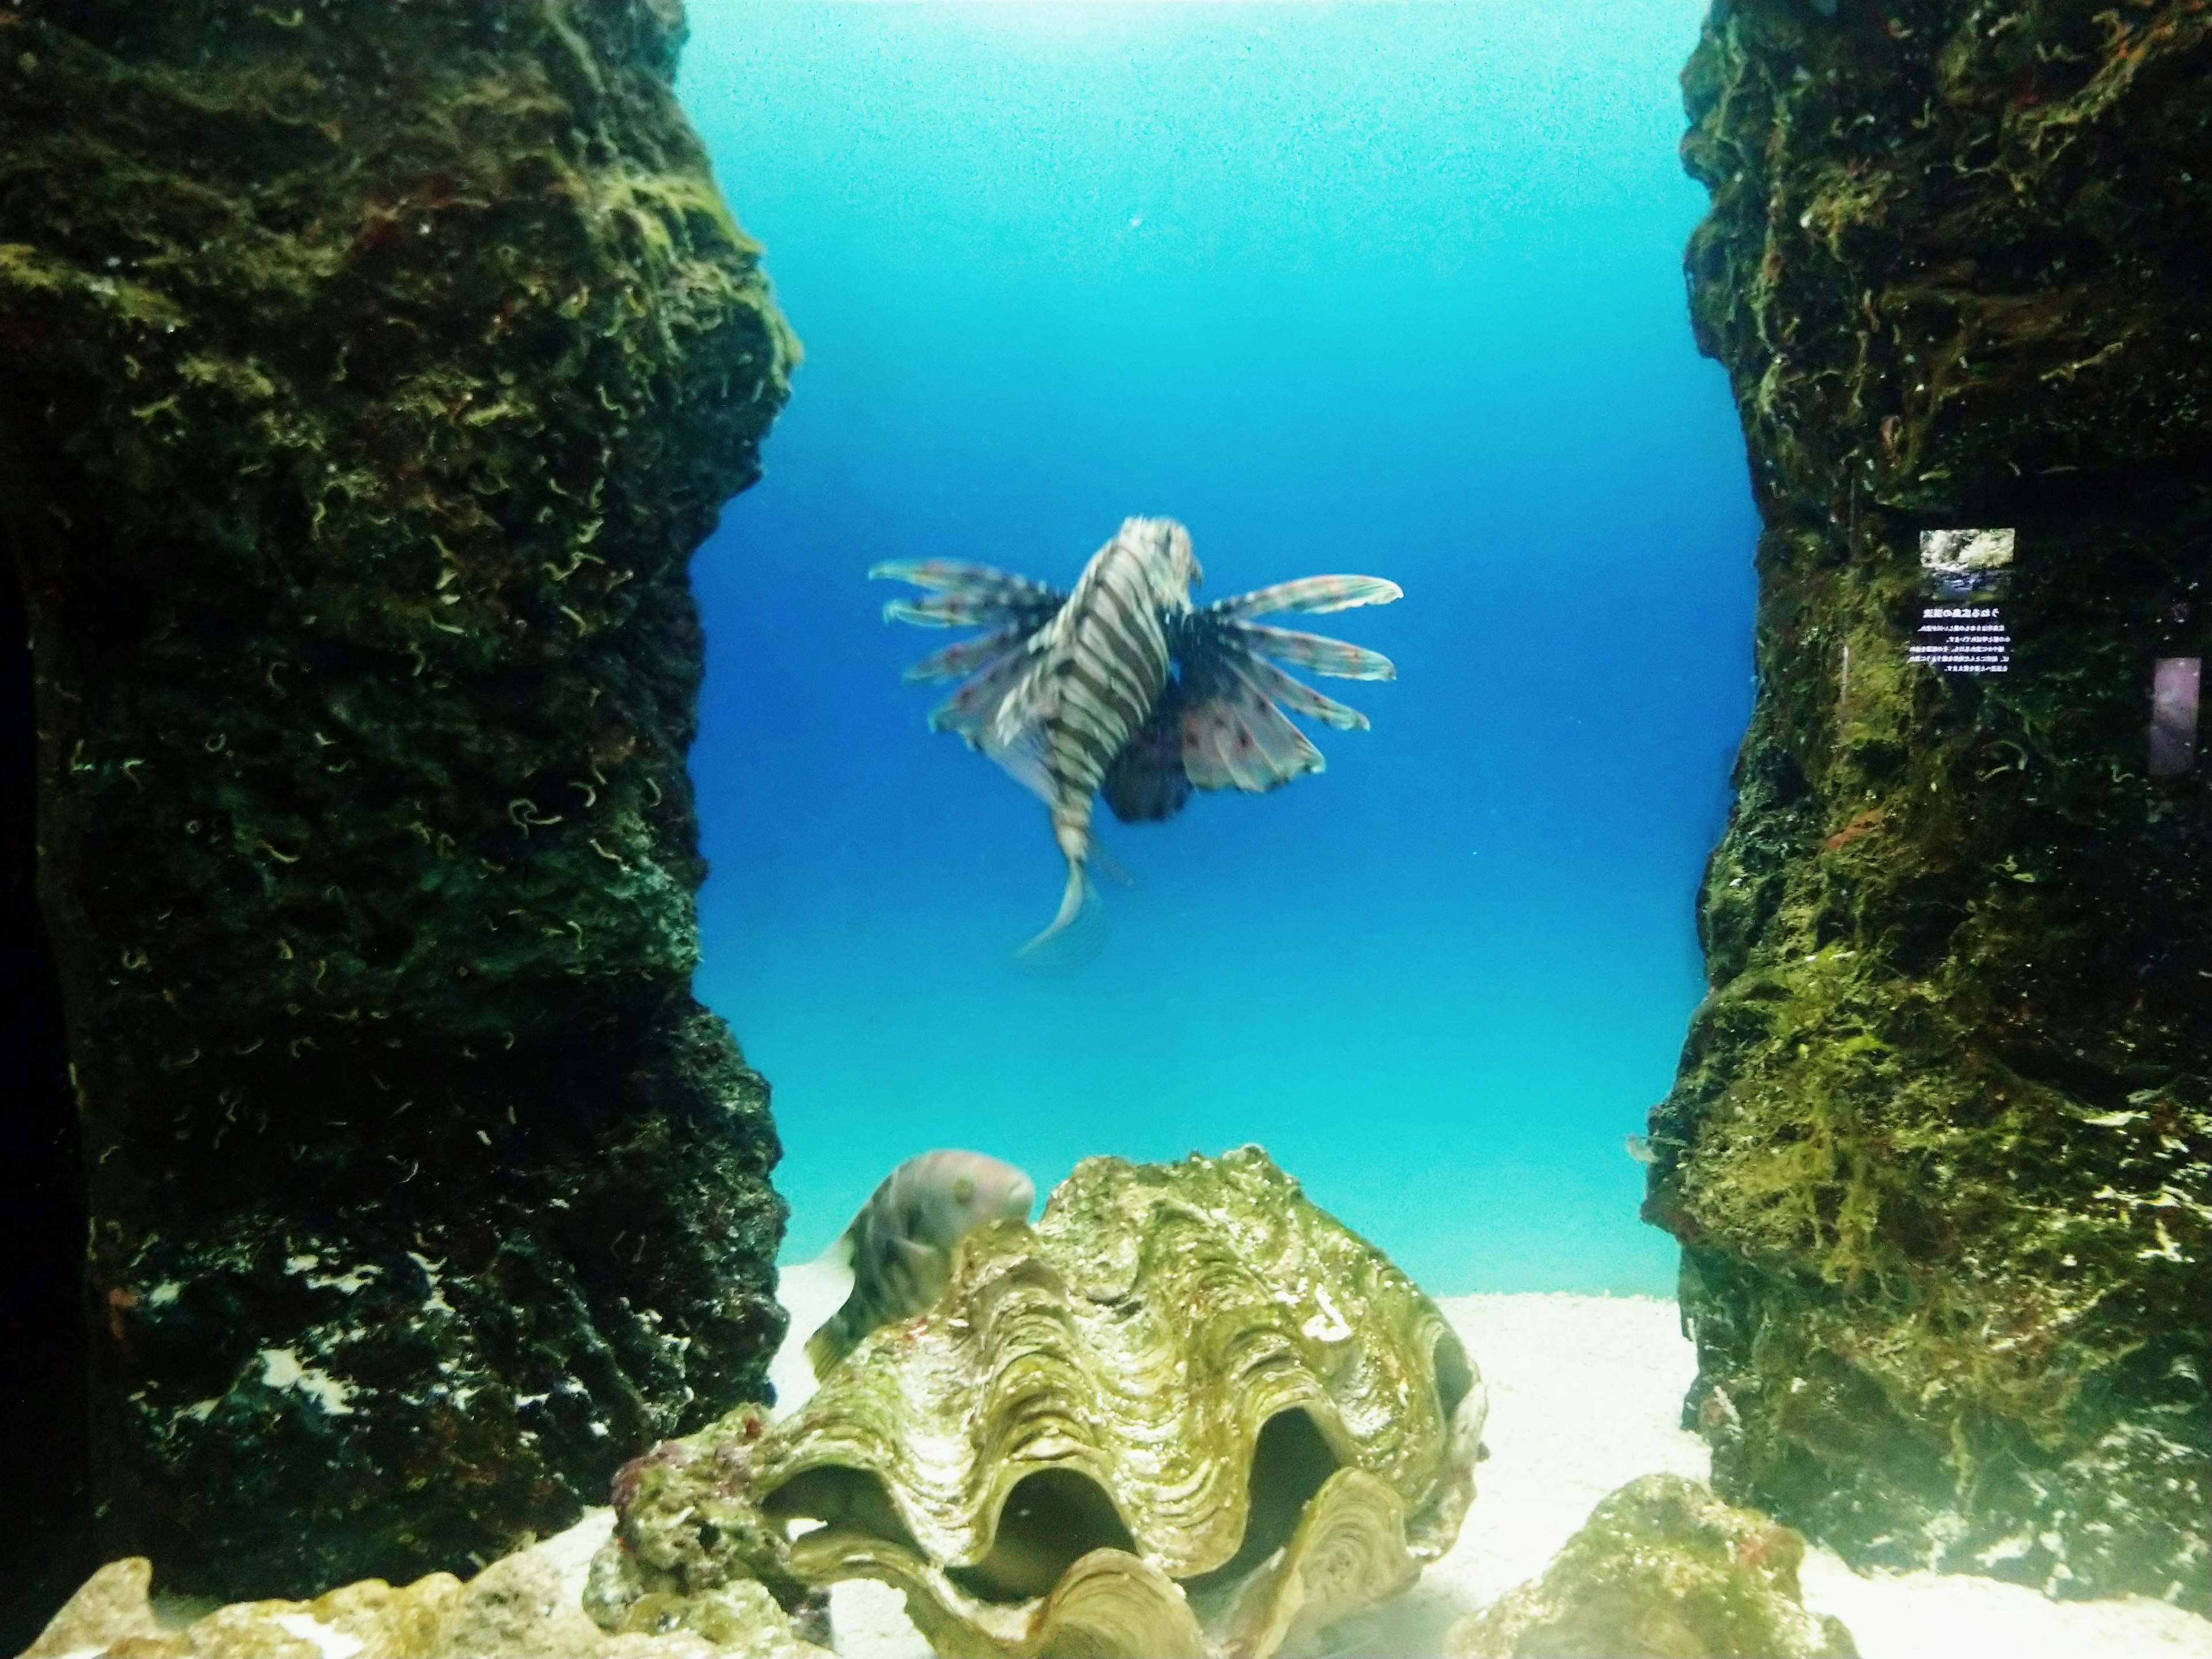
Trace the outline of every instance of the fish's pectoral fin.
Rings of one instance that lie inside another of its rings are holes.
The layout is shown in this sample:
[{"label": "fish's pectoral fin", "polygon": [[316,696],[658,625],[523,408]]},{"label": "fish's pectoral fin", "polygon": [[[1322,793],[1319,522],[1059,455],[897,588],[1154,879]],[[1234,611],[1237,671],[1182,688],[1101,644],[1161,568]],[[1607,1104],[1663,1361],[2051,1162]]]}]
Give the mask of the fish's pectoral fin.
[{"label": "fish's pectoral fin", "polygon": [[1237,666],[1240,676],[1287,711],[1316,720],[1339,730],[1367,729],[1370,724],[1364,714],[1328,696],[1267,661],[1247,652]]},{"label": "fish's pectoral fin", "polygon": [[963,683],[930,714],[931,730],[951,732],[983,753],[1042,799],[1050,799],[1045,778],[1041,734],[1028,711],[1034,701],[1034,635],[988,662]]},{"label": "fish's pectoral fin", "polygon": [[910,683],[964,679],[997,663],[1000,659],[1018,650],[1030,630],[1019,623],[1015,623],[960,641],[924,657],[903,671],[902,678]]},{"label": "fish's pectoral fin", "polygon": [[900,622],[927,628],[945,629],[988,625],[1006,621],[1013,613],[1011,607],[999,602],[961,593],[946,593],[893,599],[885,604],[881,613],[884,622]]},{"label": "fish's pectoral fin", "polygon": [[1190,703],[1182,718],[1182,759],[1185,771],[1194,787],[1210,791],[1231,787],[1245,793],[1265,793],[1304,775],[1325,769],[1325,757],[1248,678],[1232,672],[1220,689]]},{"label": "fish's pectoral fin", "polygon": [[1396,670],[1390,659],[1381,653],[1322,635],[1247,622],[1227,623],[1224,629],[1251,653],[1334,678],[1382,680],[1395,679]]},{"label": "fish's pectoral fin", "polygon": [[869,578],[902,580],[925,591],[919,598],[909,594],[890,601],[883,609],[884,620],[933,628],[1009,625],[1024,631],[1042,625],[1065,603],[1066,595],[1045,584],[992,568],[951,560],[891,561],[870,568]]},{"label": "fish's pectoral fin", "polygon": [[939,1252],[930,1246],[902,1236],[892,1236],[887,1240],[890,1253],[896,1256],[905,1271],[922,1285],[926,1285],[938,1265]]},{"label": "fish's pectoral fin", "polygon": [[883,561],[868,568],[867,579],[902,580],[927,591],[963,595],[973,599],[1028,605],[1057,605],[1066,597],[1049,585],[990,566],[951,558]]},{"label": "fish's pectoral fin", "polygon": [[1036,725],[1021,722],[1007,733],[987,726],[975,738],[976,746],[1013,780],[1049,805],[1054,798],[1042,737]]}]

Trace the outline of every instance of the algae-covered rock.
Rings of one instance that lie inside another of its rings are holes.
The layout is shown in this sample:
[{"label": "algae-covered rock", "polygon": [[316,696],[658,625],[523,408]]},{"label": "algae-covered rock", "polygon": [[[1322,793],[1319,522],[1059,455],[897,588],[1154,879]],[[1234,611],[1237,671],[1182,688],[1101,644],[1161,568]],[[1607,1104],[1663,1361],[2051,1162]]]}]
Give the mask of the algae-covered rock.
[{"label": "algae-covered rock", "polygon": [[[1694,1019],[1674,1090],[1652,1116],[1649,1216],[1683,1242],[1682,1304],[1701,1364],[1686,1418],[1713,1443],[1715,1486],[1830,1541],[1857,1565],[1982,1570],[2065,1595],[2146,1594],[2211,1607],[2212,1120],[2212,801],[2203,769],[2162,772],[2149,763],[2157,664],[2212,655],[2212,308],[2202,258],[2212,223],[2212,11],[2180,0],[2104,7],[2044,0],[1737,0],[1715,6],[1687,73],[1687,164],[1713,194],[1687,260],[1699,343],[1732,376],[1762,515],[1758,701],[1739,763],[1736,808],[1705,879],[1699,921],[1712,991]],[[1919,564],[1923,532],[2013,530],[2010,586],[1994,604],[2011,639],[2006,672],[1949,673],[1911,654],[1931,593]]]},{"label": "algae-covered rock", "polygon": [[1701,1483],[1663,1473],[1640,1478],[1606,1498],[1540,1576],[1453,1626],[1446,1649],[1459,1659],[1855,1659],[1857,1650],[1839,1620],[1804,1609],[1796,1577],[1804,1545],[1800,1534],[1760,1514],[1726,1505]]},{"label": "algae-covered rock", "polygon": [[106,1564],[89,1577],[48,1622],[38,1638],[25,1650],[21,1659],[58,1659],[59,1656],[101,1650],[126,1639],[159,1638],[163,1632],[150,1607],[151,1564],[143,1558],[126,1558]]},{"label": "algae-covered rock", "polygon": [[528,1549],[501,1559],[465,1583],[448,1574],[434,1574],[401,1588],[374,1579],[346,1585],[310,1601],[268,1600],[222,1606],[179,1627],[164,1628],[148,1601],[150,1565],[142,1557],[112,1562],[88,1581],[24,1656],[24,1659],[827,1659],[827,1650],[800,1639],[766,1589],[754,1583],[735,1583],[695,1600],[684,1620],[605,1633],[584,1613],[563,1567],[543,1549]]},{"label": "algae-covered rock", "polygon": [[594,1620],[610,1631],[653,1625],[687,1601],[734,1583],[758,1583],[795,1613],[809,1601],[809,1588],[792,1574],[785,1523],[762,1516],[754,1501],[754,1461],[770,1420],[763,1407],[747,1403],[691,1436],[663,1443],[623,1468],[611,1487],[617,1522],[611,1543],[594,1558],[583,1604]]},{"label": "algae-covered rock", "polygon": [[[977,1655],[1259,1656],[1302,1650],[1333,1620],[1404,1589],[1453,1541],[1469,1501],[1485,1398],[1479,1378],[1438,1310],[1378,1252],[1321,1212],[1256,1147],[1167,1166],[1086,1159],[1050,1197],[1038,1224],[989,1223],[955,1248],[951,1285],[927,1312],[867,1336],[793,1418],[766,1428],[748,1411],[639,1467],[612,1540],[594,1567],[594,1613],[613,1624],[647,1597],[751,1577],[817,1586],[861,1576],[893,1584],[939,1652]],[[799,1521],[823,1522],[784,1543],[773,1529]]]},{"label": "algae-covered rock", "polygon": [[685,562],[728,496],[751,481],[793,349],[670,86],[683,24],[672,0],[270,5],[29,0],[0,9],[0,524],[27,596],[40,738],[40,887],[66,1005],[89,1197],[93,1432],[105,1552],[151,1555],[168,1588],[221,1595],[300,1592],[357,1576],[465,1571],[573,1520],[629,1455],[756,1395],[781,1329],[770,1267],[781,1223],[766,1091],[720,1023],[690,999],[700,863],[684,763],[702,654]]}]

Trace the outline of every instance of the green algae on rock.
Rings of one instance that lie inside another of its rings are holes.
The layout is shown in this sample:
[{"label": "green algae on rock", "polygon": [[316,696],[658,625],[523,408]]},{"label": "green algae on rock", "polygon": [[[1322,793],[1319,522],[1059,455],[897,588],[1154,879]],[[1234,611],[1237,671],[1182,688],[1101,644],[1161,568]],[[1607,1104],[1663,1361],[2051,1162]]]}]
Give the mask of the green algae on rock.
[{"label": "green algae on rock", "polygon": [[1461,1659],[1856,1659],[1857,1648],[1838,1620],[1811,1614],[1802,1607],[1796,1573],[1804,1552],[1802,1535],[1759,1513],[1723,1504],[1704,1485],[1671,1474],[1644,1476],[1606,1498],[1540,1577],[1456,1624],[1447,1638],[1447,1651]]},{"label": "green algae on rock", "polygon": [[[1739,763],[1736,808],[1705,878],[1699,921],[1711,981],[1671,1096],[1653,1113],[1648,1216],[1683,1242],[1682,1304],[1701,1362],[1686,1416],[1713,1443],[1715,1482],[1869,1565],[1979,1570],[2069,1596],[2139,1593],[2212,1607],[2212,1406],[2206,1389],[2212,1282],[2212,804],[2203,770],[2156,776],[2147,756],[2154,662],[2212,653],[2212,296],[2202,277],[2212,213],[2212,12],[2193,3],[2088,7],[2043,0],[1844,0],[1830,20],[1795,0],[1716,3],[1686,74],[1688,167],[1713,193],[1687,258],[1699,343],[1731,374],[1762,517],[1758,700]],[[1908,658],[1920,606],[1919,533],[1970,526],[2014,528],[2008,673],[1948,676]]]},{"label": "green algae on rock", "polygon": [[748,1402],[690,1436],[664,1442],[623,1467],[611,1489],[617,1522],[610,1544],[595,1556],[582,1598],[586,1611],[606,1630],[653,1628],[668,1620],[690,1617],[694,1607],[735,1583],[757,1583],[794,1613],[805,1607],[811,1589],[792,1572],[784,1525],[763,1515],[753,1503],[753,1460],[770,1423],[764,1408]]},{"label": "green algae on rock", "polygon": [[[594,1565],[591,1607],[604,1624],[623,1625],[648,1596],[681,1597],[743,1577],[783,1588],[868,1577],[895,1585],[938,1652],[966,1655],[1260,1656],[1302,1650],[1332,1621],[1406,1589],[1455,1539],[1468,1504],[1486,1398],[1478,1376],[1438,1310],[1378,1252],[1316,1208],[1256,1147],[1164,1166],[1088,1158],[1052,1194],[1036,1226],[997,1221],[967,1236],[955,1251],[951,1285],[927,1314],[870,1334],[794,1416],[771,1427],[746,1410],[626,1474],[616,1536]],[[795,1519],[824,1523],[786,1541],[781,1528]]]},{"label": "green algae on rock", "polygon": [[167,1588],[234,1596],[475,1565],[571,1522],[629,1455],[757,1394],[781,1329],[770,1267],[782,1219],[765,1087],[690,991],[700,863],[685,770],[702,647],[685,563],[728,496],[751,482],[795,349],[670,88],[683,21],[672,0],[257,7],[33,0],[0,10],[0,520],[27,594],[41,729],[41,890],[65,998],[89,1185],[94,1436],[106,1551],[153,1555]]}]

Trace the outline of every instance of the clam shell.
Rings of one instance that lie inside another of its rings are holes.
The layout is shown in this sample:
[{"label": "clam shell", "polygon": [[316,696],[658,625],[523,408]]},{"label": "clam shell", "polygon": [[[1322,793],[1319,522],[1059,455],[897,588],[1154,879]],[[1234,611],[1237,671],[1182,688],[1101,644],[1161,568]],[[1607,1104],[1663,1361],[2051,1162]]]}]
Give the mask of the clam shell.
[{"label": "clam shell", "polygon": [[789,1571],[806,1583],[874,1577],[903,1590],[915,1620],[941,1654],[1264,1655],[1295,1650],[1334,1620],[1402,1590],[1454,1540],[1469,1502],[1485,1400],[1479,1376],[1438,1310],[1378,1251],[1320,1210],[1255,1146],[1164,1166],[1085,1159],[1051,1196],[1036,1227],[1002,1221],[970,1233],[956,1251],[948,1290],[924,1316],[873,1332],[827,1376],[811,1402],[763,1438],[753,1455],[750,1498],[767,1516],[823,1522],[791,1542]]}]

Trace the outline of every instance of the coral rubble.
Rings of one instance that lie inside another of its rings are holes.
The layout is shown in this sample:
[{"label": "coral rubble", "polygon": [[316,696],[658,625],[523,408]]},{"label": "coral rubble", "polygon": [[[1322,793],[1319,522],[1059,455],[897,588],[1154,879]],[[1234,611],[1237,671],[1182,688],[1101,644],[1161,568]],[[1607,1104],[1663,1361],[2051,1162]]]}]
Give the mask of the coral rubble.
[{"label": "coral rubble", "polygon": [[[640,1606],[678,1617],[688,1599],[750,1578],[779,1593],[862,1576],[892,1583],[939,1652],[975,1655],[1261,1656],[1303,1649],[1333,1620],[1404,1589],[1455,1538],[1469,1501],[1485,1398],[1480,1380],[1438,1310],[1377,1252],[1318,1210],[1255,1147],[1168,1166],[1086,1159],[1052,1195],[1036,1227],[994,1221],[956,1247],[951,1285],[927,1313],[866,1337],[798,1413],[774,1427],[746,1410],[624,1472],[615,1537],[595,1565],[587,1605],[605,1626],[631,1629]],[[784,1522],[820,1522],[786,1541]]]},{"label": "coral rubble", "polygon": [[1701,1484],[1674,1474],[1644,1475],[1605,1498],[1541,1576],[1453,1626],[1446,1650],[1466,1659],[1510,1659],[1521,1655],[1578,1659],[1853,1659],[1857,1647],[1838,1620],[1809,1613],[1802,1605],[1796,1576],[1804,1546],[1801,1535],[1758,1513],[1726,1506]]},{"label": "coral rubble", "polygon": [[[1711,981],[1670,1097],[1653,1112],[1648,1216],[1682,1241],[1681,1303],[1701,1359],[1686,1417],[1713,1444],[1716,1482],[1868,1564],[1980,1570],[2068,1595],[2139,1593],[2211,1607],[2212,1416],[2207,1389],[2212,1196],[2211,813],[2204,771],[2154,768],[2148,744],[2157,663],[2212,655],[2212,11],[2191,0],[2095,6],[2055,0],[1720,0],[1686,72],[1686,163],[1713,198],[1687,256],[1699,343],[1732,376],[1762,517],[1758,701],[1739,763],[1735,811],[1705,879],[1700,921]],[[1917,549],[1924,531],[2012,528],[2007,672],[1950,674],[1911,653],[1928,597]]]},{"label": "coral rubble", "polygon": [[689,990],[700,866],[685,770],[702,647],[685,563],[727,497],[750,482],[795,349],[671,90],[683,19],[673,0],[275,6],[27,0],[0,11],[0,524],[23,580],[38,684],[41,891],[65,1003],[89,1190],[93,1430],[105,1553],[153,1556],[167,1588],[222,1596],[300,1591],[356,1577],[463,1571],[570,1522],[632,1452],[756,1395],[782,1327],[770,1267],[782,1219],[765,1087]]},{"label": "coral rubble", "polygon": [[143,1557],[109,1563],[89,1578],[25,1654],[24,1659],[826,1659],[827,1650],[800,1639],[764,1587],[738,1583],[686,1609],[692,1622],[608,1634],[584,1615],[568,1577],[544,1550],[526,1550],[501,1559],[466,1582],[436,1572],[400,1588],[374,1579],[347,1584],[309,1601],[267,1600],[223,1606],[175,1627],[164,1626],[149,1599],[151,1565]]}]

